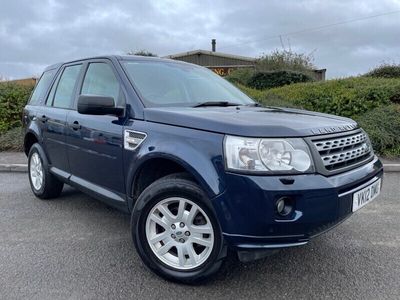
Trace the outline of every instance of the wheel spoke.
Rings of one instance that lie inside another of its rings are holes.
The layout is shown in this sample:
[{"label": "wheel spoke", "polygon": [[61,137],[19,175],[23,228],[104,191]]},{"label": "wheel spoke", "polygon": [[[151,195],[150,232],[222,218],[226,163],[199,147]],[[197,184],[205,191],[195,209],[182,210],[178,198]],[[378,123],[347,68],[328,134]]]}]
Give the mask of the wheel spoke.
[{"label": "wheel spoke", "polygon": [[161,226],[165,229],[166,229],[170,226],[169,225],[166,221],[168,219],[164,218],[161,218],[158,216],[154,214],[153,213],[150,217],[150,219],[156,223]]},{"label": "wheel spoke", "polygon": [[183,245],[179,245],[175,248],[177,248],[177,253],[179,262],[179,266],[183,267],[185,263],[185,259],[184,248],[183,250],[184,246]]},{"label": "wheel spoke", "polygon": [[173,223],[175,218],[175,216],[171,213],[169,209],[163,205],[159,205],[157,208],[163,215],[168,221],[169,223]]},{"label": "wheel spoke", "polygon": [[204,239],[202,238],[197,237],[193,237],[189,240],[193,243],[207,247],[210,247],[212,244],[212,242]]},{"label": "wheel spoke", "polygon": [[177,217],[177,219],[181,219],[183,218],[185,206],[186,202],[182,199],[180,199],[179,202]]},{"label": "wheel spoke", "polygon": [[163,232],[156,235],[150,239],[150,243],[154,244],[163,240],[169,236],[169,233],[166,231]]},{"label": "wheel spoke", "polygon": [[39,178],[37,175],[34,179],[35,181],[35,186],[38,190],[40,186]]},{"label": "wheel spoke", "polygon": [[214,232],[209,224],[204,224],[206,225],[191,225],[190,229],[192,233],[207,234],[211,234]]},{"label": "wheel spoke", "polygon": [[173,246],[173,242],[171,241],[169,241],[157,250],[157,254],[162,256],[163,255],[167,253]]},{"label": "wheel spoke", "polygon": [[198,208],[194,206],[192,206],[189,212],[185,211],[185,214],[184,219],[186,219],[187,224],[191,225],[192,224],[193,224],[194,217],[195,217],[198,211]]},{"label": "wheel spoke", "polygon": [[197,255],[194,250],[192,244],[187,244],[185,247],[185,255],[186,253],[189,257],[190,262],[192,265],[196,265],[197,261]]}]

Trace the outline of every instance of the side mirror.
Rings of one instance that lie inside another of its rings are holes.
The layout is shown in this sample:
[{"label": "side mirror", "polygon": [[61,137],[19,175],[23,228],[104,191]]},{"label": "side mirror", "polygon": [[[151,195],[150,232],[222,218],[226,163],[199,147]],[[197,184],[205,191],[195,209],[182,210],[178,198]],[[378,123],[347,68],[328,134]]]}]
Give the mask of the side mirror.
[{"label": "side mirror", "polygon": [[80,95],[78,99],[77,109],[80,114],[97,115],[114,115],[119,116],[123,114],[123,108],[119,107],[115,107],[115,102],[113,97],[102,96],[94,95]]}]

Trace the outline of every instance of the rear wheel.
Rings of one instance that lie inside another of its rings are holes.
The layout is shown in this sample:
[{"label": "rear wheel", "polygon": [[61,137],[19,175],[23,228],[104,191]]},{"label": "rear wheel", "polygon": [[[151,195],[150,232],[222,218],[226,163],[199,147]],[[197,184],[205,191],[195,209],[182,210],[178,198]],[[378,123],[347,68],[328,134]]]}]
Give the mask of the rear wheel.
[{"label": "rear wheel", "polygon": [[49,171],[48,163],[46,157],[42,154],[44,153],[39,144],[35,143],[31,148],[28,155],[28,161],[29,179],[32,191],[39,198],[43,199],[47,199],[54,198],[59,196],[61,192],[63,187],[63,183],[54,176]]},{"label": "rear wheel", "polygon": [[146,265],[153,271],[166,279],[190,283],[206,279],[218,270],[226,253],[219,225],[205,195],[197,184],[189,180],[184,176],[173,175],[159,179],[143,191],[136,203],[131,222],[133,239],[137,250]]}]

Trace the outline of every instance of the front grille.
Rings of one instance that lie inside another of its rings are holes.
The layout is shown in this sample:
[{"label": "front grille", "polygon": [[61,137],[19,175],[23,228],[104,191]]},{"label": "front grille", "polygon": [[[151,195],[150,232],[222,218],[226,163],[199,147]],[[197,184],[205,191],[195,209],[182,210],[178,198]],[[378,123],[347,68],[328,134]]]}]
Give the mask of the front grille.
[{"label": "front grille", "polygon": [[371,157],[373,154],[372,148],[369,140],[366,134],[363,131],[359,130],[357,132],[345,135],[341,134],[333,135],[323,138],[313,139],[312,142],[320,156],[320,157],[325,168],[329,171],[333,171],[353,165],[363,161]]}]

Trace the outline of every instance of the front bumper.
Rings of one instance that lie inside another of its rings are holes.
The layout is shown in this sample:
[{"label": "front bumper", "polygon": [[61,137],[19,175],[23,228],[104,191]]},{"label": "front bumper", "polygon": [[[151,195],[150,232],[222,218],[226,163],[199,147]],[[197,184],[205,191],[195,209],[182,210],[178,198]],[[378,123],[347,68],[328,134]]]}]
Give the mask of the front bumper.
[{"label": "front bumper", "polygon": [[[329,177],[318,174],[312,174],[289,176],[254,176],[226,173],[226,191],[213,199],[213,204],[220,222],[225,240],[229,245],[238,249],[247,251],[253,249],[273,249],[304,245],[312,238],[332,228],[343,221],[352,214],[352,193],[373,181],[383,177],[383,165],[375,156],[372,161],[355,169]],[[295,201],[295,212],[286,218],[279,217],[275,208],[275,204],[278,199],[285,196],[292,197]]]}]

